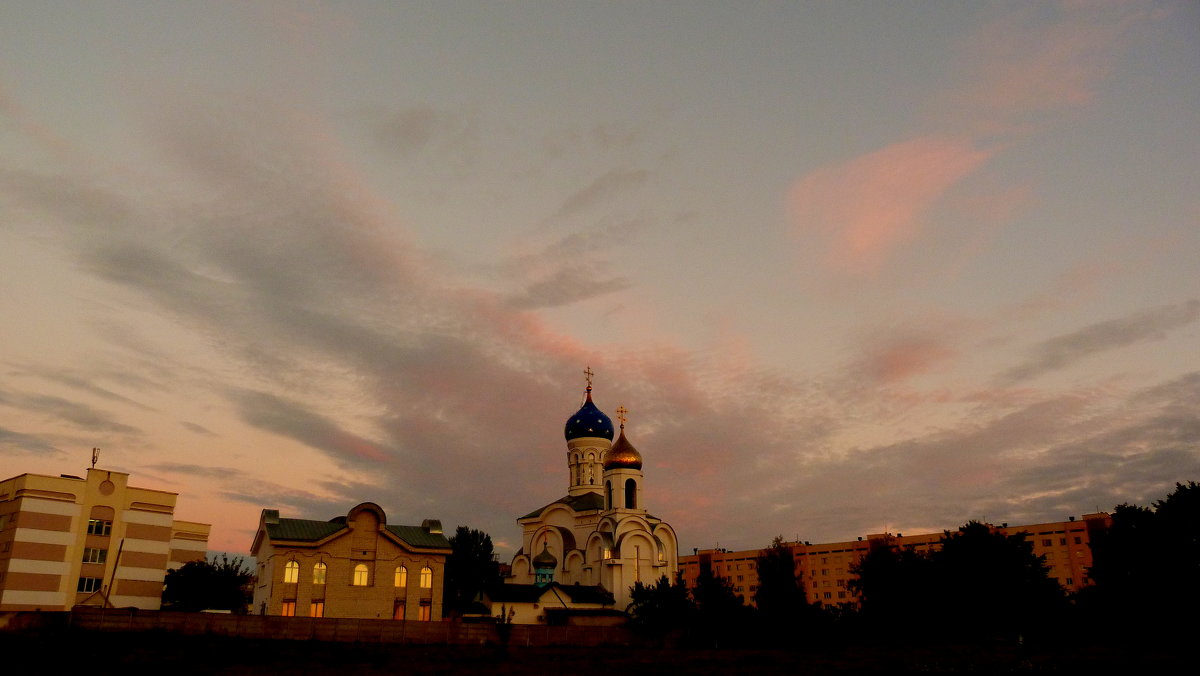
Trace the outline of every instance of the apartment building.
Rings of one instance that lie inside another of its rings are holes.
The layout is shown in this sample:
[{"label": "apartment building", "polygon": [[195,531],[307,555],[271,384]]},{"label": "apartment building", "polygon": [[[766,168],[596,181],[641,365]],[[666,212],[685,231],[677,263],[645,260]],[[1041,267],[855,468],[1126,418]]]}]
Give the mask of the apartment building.
[{"label": "apartment building", "polygon": [[205,557],[210,524],[174,520],[177,493],[129,486],[127,473],[90,467],[85,476],[23,474],[0,481],[0,611],[37,610],[67,610],[78,604],[159,609],[166,569]]},{"label": "apartment building", "polygon": [[[869,535],[850,541],[819,544],[804,542],[785,543],[791,550],[795,563],[797,580],[802,582],[809,602],[826,606],[858,605],[859,601],[849,583],[854,579],[853,566],[874,547],[888,546],[924,552],[939,548],[943,532],[911,535],[883,533]],[[992,528],[1007,535],[1024,532],[1036,555],[1044,556],[1052,577],[1068,592],[1075,592],[1088,584],[1087,571],[1092,564],[1091,539],[1096,532],[1105,530],[1112,524],[1108,513],[1093,513],[1059,522],[1013,526],[1005,523]],[[732,582],[735,591],[746,603],[753,604],[758,584],[757,562],[762,550],[727,551],[722,549],[694,550],[693,555],[681,557],[679,564],[685,584],[693,588],[701,570],[705,569]]]}]

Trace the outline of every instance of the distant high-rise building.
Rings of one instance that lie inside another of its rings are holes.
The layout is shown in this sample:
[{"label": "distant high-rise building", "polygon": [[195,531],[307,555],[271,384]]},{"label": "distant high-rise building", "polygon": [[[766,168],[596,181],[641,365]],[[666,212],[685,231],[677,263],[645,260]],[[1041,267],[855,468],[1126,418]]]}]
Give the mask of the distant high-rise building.
[{"label": "distant high-rise building", "polygon": [[127,473],[91,468],[85,476],[22,474],[0,482],[0,611],[35,610],[66,610],[78,604],[160,609],[165,573],[170,568],[205,558],[210,525],[174,519],[177,493],[129,486]]},{"label": "distant high-rise building", "polygon": [[[908,535],[883,533],[870,535],[853,541],[818,544],[791,542],[784,544],[792,551],[797,581],[802,584],[809,602],[823,606],[858,605],[859,601],[849,583],[856,577],[851,568],[873,548],[885,546],[922,552],[939,548],[943,533]],[[1034,555],[1044,556],[1051,576],[1068,592],[1074,592],[1089,584],[1087,573],[1092,564],[1092,553],[1089,544],[1094,533],[1108,528],[1112,521],[1107,513],[1084,514],[1080,522],[1072,518],[1067,521],[1017,526],[1001,525],[992,528],[1007,535],[1025,532],[1032,544]],[[720,549],[707,549],[679,558],[683,579],[689,588],[694,588],[700,572],[705,569],[732,582],[735,591],[745,602],[753,604],[758,585],[757,562],[762,550],[727,551]]]}]

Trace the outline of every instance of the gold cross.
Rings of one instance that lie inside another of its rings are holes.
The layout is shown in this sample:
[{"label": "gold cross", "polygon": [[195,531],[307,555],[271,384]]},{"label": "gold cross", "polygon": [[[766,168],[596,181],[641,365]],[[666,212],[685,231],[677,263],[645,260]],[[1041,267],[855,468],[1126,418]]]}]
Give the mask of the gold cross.
[{"label": "gold cross", "polygon": [[623,406],[619,406],[616,410],[616,415],[622,426],[623,427],[627,419],[626,415],[629,411]]},{"label": "gold cross", "polygon": [[590,388],[592,384],[592,379],[594,372],[590,369],[590,365],[585,368],[584,373],[586,380],[587,386]]}]

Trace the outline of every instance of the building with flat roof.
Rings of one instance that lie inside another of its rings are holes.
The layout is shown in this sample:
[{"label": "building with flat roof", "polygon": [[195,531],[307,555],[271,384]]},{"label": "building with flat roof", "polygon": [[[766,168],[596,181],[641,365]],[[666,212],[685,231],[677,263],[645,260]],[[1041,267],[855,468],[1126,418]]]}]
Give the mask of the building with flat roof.
[{"label": "building with flat roof", "polygon": [[210,524],[174,520],[177,493],[129,486],[129,474],[90,467],[85,476],[24,474],[0,481],[0,611],[37,610],[66,610],[78,604],[160,609],[165,570],[206,556]]},{"label": "building with flat roof", "polygon": [[258,564],[252,612],[267,615],[441,621],[445,563],[451,549],[438,520],[426,519],[421,526],[389,525],[384,512],[376,503],[366,502],[353,507],[347,515],[324,521],[281,517],[276,509],[263,509],[251,552]]},{"label": "building with flat roof", "polygon": [[[885,546],[922,552],[939,548],[943,532],[911,535],[883,533],[870,535],[851,541],[817,544],[802,542],[784,543],[792,551],[797,582],[802,583],[809,603],[827,606],[858,606],[859,600],[849,583],[856,578],[852,568],[872,549]],[[1067,521],[1015,526],[1004,524],[991,527],[1007,536],[1023,532],[1032,543],[1034,555],[1044,556],[1051,576],[1068,592],[1075,592],[1090,584],[1086,573],[1092,564],[1091,539],[1097,531],[1105,530],[1112,524],[1108,513],[1085,514],[1078,522],[1073,516]],[[757,560],[763,550],[728,551],[721,549],[707,549],[680,558],[682,578],[689,588],[694,588],[701,571],[706,569],[715,575],[729,580],[744,603],[753,604],[758,585]]]}]

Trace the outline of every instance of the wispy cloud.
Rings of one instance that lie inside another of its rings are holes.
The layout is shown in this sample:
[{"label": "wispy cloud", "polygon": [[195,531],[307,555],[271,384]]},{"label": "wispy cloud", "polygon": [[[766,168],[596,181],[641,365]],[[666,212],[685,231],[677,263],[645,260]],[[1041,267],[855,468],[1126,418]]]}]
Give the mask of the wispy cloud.
[{"label": "wispy cloud", "polygon": [[33,434],[27,434],[0,427],[0,454],[15,455],[28,453],[61,455],[63,453],[51,443],[41,436]]},{"label": "wispy cloud", "polygon": [[644,184],[651,175],[649,171],[641,169],[613,169],[597,177],[589,183],[568,195],[550,217],[544,221],[544,226],[557,225],[561,221],[575,218],[581,213]]},{"label": "wispy cloud", "polygon": [[1200,318],[1200,300],[1193,299],[1185,303],[1160,306],[1117,319],[1097,323],[1045,341],[1033,348],[1029,357],[1022,363],[1004,372],[1000,377],[1001,382],[1013,383],[1065,368],[1091,355],[1139,343],[1164,339],[1169,331],[1188,325]]},{"label": "wispy cloud", "polygon": [[948,94],[945,104],[961,119],[968,120],[981,133],[1034,131],[1041,115],[1058,110],[1082,106],[1093,102],[1098,86],[1109,72],[1129,30],[1140,23],[1156,18],[1153,8],[1137,3],[1120,2],[1103,5],[1085,3],[1016,8],[982,27],[963,41],[959,51],[963,56],[965,87]]},{"label": "wispy cloud", "polygon": [[231,480],[244,476],[243,472],[230,467],[209,466],[181,463],[158,463],[145,467],[150,470],[222,480]]},{"label": "wispy cloud", "polygon": [[799,235],[809,242],[814,236],[824,240],[827,262],[837,269],[857,274],[876,271],[898,247],[905,245],[920,234],[926,215],[950,189],[981,166],[994,152],[967,140],[928,136],[894,144],[841,165],[816,170],[798,180],[791,190],[789,198],[792,217]]}]

